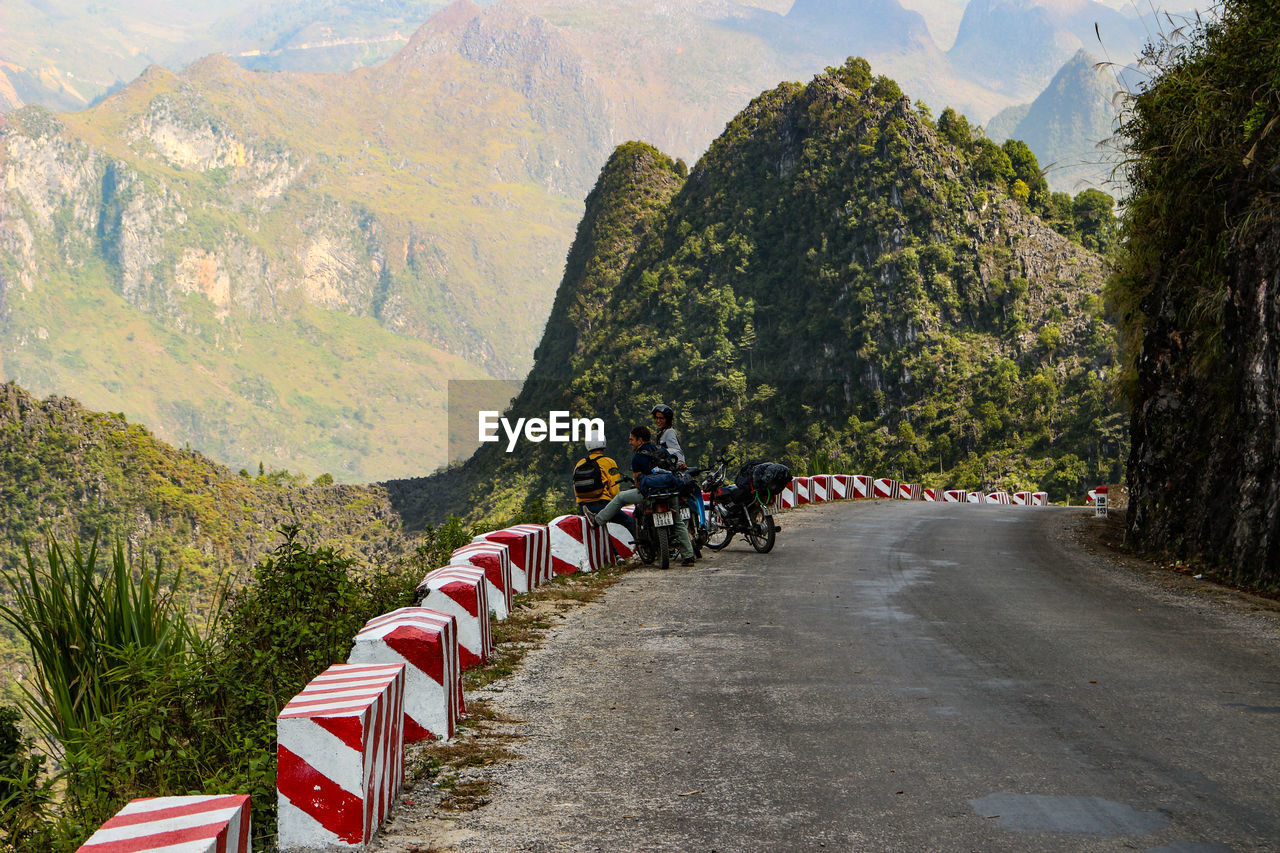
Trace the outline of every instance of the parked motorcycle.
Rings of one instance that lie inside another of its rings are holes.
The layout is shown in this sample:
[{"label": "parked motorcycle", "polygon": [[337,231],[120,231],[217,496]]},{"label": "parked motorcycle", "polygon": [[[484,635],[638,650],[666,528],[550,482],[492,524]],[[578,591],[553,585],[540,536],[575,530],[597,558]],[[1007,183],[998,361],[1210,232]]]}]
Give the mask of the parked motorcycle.
[{"label": "parked motorcycle", "polygon": [[641,502],[636,505],[633,517],[635,524],[635,543],[636,551],[642,562],[649,564],[657,563],[660,569],[668,569],[671,561],[675,525],[681,509],[679,495],[675,492],[661,492],[642,496]]},{"label": "parked motorcycle", "polygon": [[727,471],[731,461],[721,453],[715,466],[702,481],[702,490],[711,496],[706,509],[706,524],[703,534],[705,546],[717,552],[727,547],[735,534],[741,534],[758,553],[766,553],[773,549],[779,527],[773,519],[772,495],[761,494],[751,484],[749,476],[745,484],[727,483]]}]

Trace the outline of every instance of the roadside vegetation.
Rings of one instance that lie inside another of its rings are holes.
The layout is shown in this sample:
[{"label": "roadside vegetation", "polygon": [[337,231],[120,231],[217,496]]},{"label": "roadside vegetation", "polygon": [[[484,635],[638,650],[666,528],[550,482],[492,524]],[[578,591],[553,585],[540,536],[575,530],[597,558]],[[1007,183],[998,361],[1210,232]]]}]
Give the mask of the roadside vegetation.
[{"label": "roadside vegetation", "polygon": [[358,571],[354,561],[330,547],[311,543],[297,525],[283,526],[273,552],[254,567],[246,585],[219,597],[211,624],[198,624],[182,604],[182,578],[159,563],[130,562],[121,543],[105,552],[98,542],[64,544],[50,538],[41,554],[27,553],[24,568],[0,573],[11,594],[0,609],[0,620],[26,638],[32,656],[21,700],[0,708],[0,851],[70,852],[133,797],[248,792],[253,798],[254,848],[269,851],[275,846],[275,720],[281,707],[329,664],[345,661],[356,633],[369,618],[410,604],[417,581],[475,533],[454,518],[441,527],[427,530],[412,556],[382,570]]}]

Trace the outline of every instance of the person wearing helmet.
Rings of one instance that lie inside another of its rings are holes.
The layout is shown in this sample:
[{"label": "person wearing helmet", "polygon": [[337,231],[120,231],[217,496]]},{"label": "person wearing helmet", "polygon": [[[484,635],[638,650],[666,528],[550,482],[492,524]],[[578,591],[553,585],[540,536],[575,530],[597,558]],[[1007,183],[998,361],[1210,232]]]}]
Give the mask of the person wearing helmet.
[{"label": "person wearing helmet", "polygon": [[669,406],[661,403],[653,407],[651,413],[655,425],[654,434],[654,442],[665,449],[677,459],[679,468],[682,469],[686,467],[686,458],[679,442],[679,438],[673,425],[674,421],[674,410]]},{"label": "person wearing helmet", "polygon": [[[651,412],[655,425],[654,436],[655,443],[666,449],[669,454],[677,460],[678,470],[684,470],[687,466],[685,453],[681,447],[678,435],[674,427],[674,410],[664,402],[654,406]],[[696,526],[702,528],[706,523],[706,513],[701,491],[697,490],[686,502],[693,513]]]},{"label": "person wearing helmet", "polygon": [[[600,510],[584,506],[582,512],[594,527],[602,527],[620,517],[626,518],[626,514],[621,512],[623,505],[643,503],[641,487],[646,477],[659,474],[670,476],[669,472],[657,466],[654,459],[660,455],[660,450],[653,442],[650,430],[641,424],[631,430],[629,442],[634,454],[630,465],[637,488],[621,491]],[[677,547],[684,566],[694,565],[695,558],[691,540],[685,524],[675,524],[674,531]],[[635,532],[634,526],[629,528],[634,536]]]},{"label": "person wearing helmet", "polygon": [[[592,438],[585,442],[586,456],[576,463],[573,472],[573,486],[580,513],[586,514],[586,510],[597,512],[604,508],[619,493],[621,477],[616,461],[607,455],[603,438]],[[632,518],[623,514],[619,522],[634,533]]]}]

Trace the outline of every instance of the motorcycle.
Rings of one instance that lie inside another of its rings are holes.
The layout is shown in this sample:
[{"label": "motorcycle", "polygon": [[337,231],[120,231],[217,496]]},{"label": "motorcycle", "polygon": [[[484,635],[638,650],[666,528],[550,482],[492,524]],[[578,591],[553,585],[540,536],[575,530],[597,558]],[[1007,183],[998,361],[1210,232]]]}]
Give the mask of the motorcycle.
[{"label": "motorcycle", "polygon": [[[642,562],[649,564],[657,563],[660,569],[669,569],[672,554],[674,530],[681,508],[678,492],[663,492],[645,495],[635,507],[633,518],[635,525],[635,543],[636,551]],[[687,523],[683,519],[678,523]]]},{"label": "motorcycle", "polygon": [[707,505],[705,529],[700,534],[706,547],[714,551],[724,550],[736,534],[741,534],[758,553],[767,553],[774,547],[777,532],[781,529],[774,521],[771,501],[766,501],[749,485],[744,487],[726,481],[730,460],[721,453],[715,466],[702,481],[702,490],[710,495],[710,501]]}]

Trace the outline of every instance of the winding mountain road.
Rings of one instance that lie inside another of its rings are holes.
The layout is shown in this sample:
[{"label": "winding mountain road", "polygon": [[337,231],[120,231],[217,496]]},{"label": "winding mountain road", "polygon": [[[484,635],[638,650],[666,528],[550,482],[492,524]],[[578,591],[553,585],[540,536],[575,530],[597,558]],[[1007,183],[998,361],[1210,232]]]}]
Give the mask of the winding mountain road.
[{"label": "winding mountain road", "polygon": [[775,552],[760,556],[739,543],[692,569],[635,570],[610,589],[602,602],[576,610],[512,676],[484,693],[512,719],[520,759],[480,771],[492,786],[492,803],[452,818],[402,805],[375,851],[1099,851],[1136,850],[1181,853],[1280,850],[1280,606],[1092,552],[1080,531],[1094,521],[1079,510],[876,501],[812,506],[785,515]]}]

